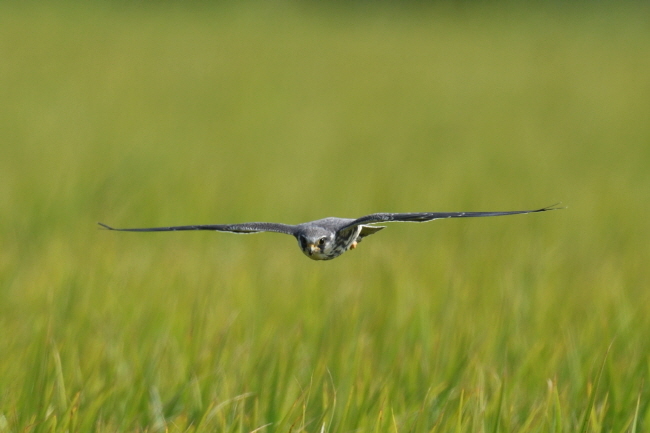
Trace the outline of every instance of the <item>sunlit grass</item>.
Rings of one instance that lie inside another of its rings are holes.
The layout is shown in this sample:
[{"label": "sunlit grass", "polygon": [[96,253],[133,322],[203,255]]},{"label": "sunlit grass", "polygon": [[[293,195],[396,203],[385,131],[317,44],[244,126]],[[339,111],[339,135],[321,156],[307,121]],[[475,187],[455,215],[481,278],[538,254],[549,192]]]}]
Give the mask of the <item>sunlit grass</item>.
[{"label": "sunlit grass", "polygon": [[[650,32],[638,6],[592,8],[441,5],[417,9],[363,5],[348,8],[302,4],[82,6],[4,5],[0,6],[0,433],[10,431],[436,432],[641,432],[648,426],[649,242],[648,209],[650,156]],[[264,220],[295,223],[327,216],[354,217],[377,211],[512,210],[550,205],[560,199],[569,209],[536,215],[393,225],[331,263],[306,260],[291,237],[275,234],[241,236],[213,233],[132,234],[97,230],[96,220],[123,227]]]}]

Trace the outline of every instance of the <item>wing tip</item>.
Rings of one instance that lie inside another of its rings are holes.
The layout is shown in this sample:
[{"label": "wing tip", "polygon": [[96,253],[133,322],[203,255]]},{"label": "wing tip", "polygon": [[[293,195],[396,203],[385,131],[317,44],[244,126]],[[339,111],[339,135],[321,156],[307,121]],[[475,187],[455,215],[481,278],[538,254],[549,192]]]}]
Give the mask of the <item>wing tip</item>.
[{"label": "wing tip", "polygon": [[549,206],[544,207],[536,211],[539,212],[556,210],[568,209],[568,206],[559,206],[562,205],[562,202],[558,202],[554,204]]},{"label": "wing tip", "polygon": [[96,223],[101,226],[103,229],[108,230],[115,230],[115,229],[103,223],[99,222]]}]

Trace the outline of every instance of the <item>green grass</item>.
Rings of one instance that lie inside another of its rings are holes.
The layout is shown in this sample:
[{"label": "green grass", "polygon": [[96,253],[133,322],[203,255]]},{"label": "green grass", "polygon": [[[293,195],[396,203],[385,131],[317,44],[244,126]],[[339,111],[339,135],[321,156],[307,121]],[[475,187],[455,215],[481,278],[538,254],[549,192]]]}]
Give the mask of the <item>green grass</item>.
[{"label": "green grass", "polygon": [[[648,223],[650,188],[650,30],[641,5],[522,6],[478,4],[399,7],[387,5],[322,6],[306,3],[183,4],[106,4],[0,4],[0,432],[454,432],[641,432],[650,428],[650,227]],[[394,225],[333,262],[309,262],[290,237],[273,234],[248,236],[208,233],[133,234],[98,231],[96,220],[122,227],[265,220],[295,223],[327,216],[354,217],[377,211],[509,210],[547,206],[560,199],[569,209],[546,214]]]}]

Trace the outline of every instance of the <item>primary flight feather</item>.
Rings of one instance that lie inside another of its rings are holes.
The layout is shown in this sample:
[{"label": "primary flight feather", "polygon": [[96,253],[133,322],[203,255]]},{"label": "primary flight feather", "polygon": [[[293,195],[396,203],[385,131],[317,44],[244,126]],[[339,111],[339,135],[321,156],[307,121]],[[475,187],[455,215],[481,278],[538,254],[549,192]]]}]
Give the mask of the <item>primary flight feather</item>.
[{"label": "primary flight feather", "polygon": [[264,232],[274,232],[292,235],[297,239],[299,246],[305,255],[314,260],[332,260],[350,249],[354,249],[363,238],[382,230],[386,226],[376,226],[370,224],[393,222],[426,222],[438,219],[451,218],[481,217],[500,216],[542,212],[560,209],[556,205],[532,210],[493,212],[434,212],[412,213],[377,213],[368,215],[355,219],[331,217],[295,225],[265,222],[256,222],[236,224],[214,225],[197,225],[162,227],[146,228],[133,228],[117,229],[102,223],[97,223],[108,230],[138,232],[154,232],[200,230],[218,231],[245,234]]}]

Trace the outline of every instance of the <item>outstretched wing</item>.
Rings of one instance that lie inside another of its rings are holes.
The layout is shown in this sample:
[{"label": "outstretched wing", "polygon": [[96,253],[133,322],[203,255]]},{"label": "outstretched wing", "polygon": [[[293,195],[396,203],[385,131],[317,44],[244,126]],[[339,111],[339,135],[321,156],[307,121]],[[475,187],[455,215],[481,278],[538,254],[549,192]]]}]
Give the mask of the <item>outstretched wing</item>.
[{"label": "outstretched wing", "polygon": [[143,228],[128,228],[122,229],[114,228],[102,223],[97,224],[109,230],[137,232],[153,232],[176,231],[202,230],[228,232],[242,234],[247,234],[263,232],[275,232],[293,235],[295,234],[295,226],[277,223],[259,222],[222,225],[199,225],[177,226],[165,227]]},{"label": "outstretched wing", "polygon": [[534,213],[560,209],[557,204],[539,209],[531,210],[492,212],[434,212],[412,213],[377,213],[364,216],[357,219],[344,226],[338,231],[341,232],[359,225],[366,224],[392,222],[428,222],[436,219],[453,218],[480,217],[503,216],[508,215]]}]

